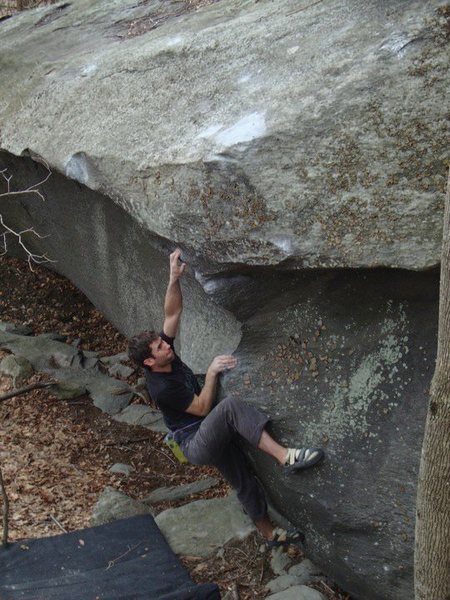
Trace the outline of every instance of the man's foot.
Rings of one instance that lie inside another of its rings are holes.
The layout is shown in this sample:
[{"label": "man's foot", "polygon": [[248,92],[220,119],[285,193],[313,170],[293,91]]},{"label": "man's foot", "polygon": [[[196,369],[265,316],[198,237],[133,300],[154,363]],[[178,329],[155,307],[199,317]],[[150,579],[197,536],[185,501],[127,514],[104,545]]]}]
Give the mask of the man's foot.
[{"label": "man's foot", "polygon": [[289,448],[287,452],[284,468],[286,472],[290,473],[309,468],[313,466],[323,459],[324,453],[322,449],[318,448],[303,448],[297,449],[293,448]]},{"label": "man's foot", "polygon": [[286,530],[278,527],[273,530],[273,533],[271,539],[266,540],[266,544],[269,549],[280,547],[287,547],[291,545],[295,545],[303,551],[305,547],[305,537],[303,533],[299,531],[295,530]]}]

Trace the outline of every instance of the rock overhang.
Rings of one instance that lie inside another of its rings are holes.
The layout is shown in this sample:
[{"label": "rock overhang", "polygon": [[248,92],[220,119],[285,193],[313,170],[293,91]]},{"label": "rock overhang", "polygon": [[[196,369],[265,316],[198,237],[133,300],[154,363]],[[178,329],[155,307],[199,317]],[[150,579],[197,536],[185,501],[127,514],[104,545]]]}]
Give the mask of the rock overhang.
[{"label": "rock overhang", "polygon": [[[1,24],[6,86],[0,87],[1,147],[19,156],[27,148],[47,161],[51,167],[113,199],[143,226],[161,237],[184,243],[194,255],[208,256],[209,271],[223,271],[234,265],[270,266],[299,269],[385,266],[421,270],[439,263],[443,194],[447,156],[444,95],[448,85],[448,46],[439,12],[442,2],[368,6],[356,0],[344,7],[338,3],[297,6],[287,0],[276,5],[223,0],[194,13],[180,13],[180,3],[68,3],[19,15]],[[15,36],[22,36],[22,51],[14,44]]]}]

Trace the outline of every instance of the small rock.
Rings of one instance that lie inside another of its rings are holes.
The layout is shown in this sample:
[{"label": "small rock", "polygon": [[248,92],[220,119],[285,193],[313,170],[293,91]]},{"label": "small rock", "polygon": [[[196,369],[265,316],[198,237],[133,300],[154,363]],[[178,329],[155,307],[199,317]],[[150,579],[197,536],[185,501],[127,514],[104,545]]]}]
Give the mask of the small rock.
[{"label": "small rock", "polygon": [[292,566],[288,570],[289,575],[292,575],[299,579],[299,584],[305,584],[309,583],[314,580],[315,576],[320,575],[320,569],[315,566],[309,559],[306,559],[301,562]]},{"label": "small rock", "polygon": [[326,600],[325,596],[316,590],[303,585],[296,585],[276,594],[268,596],[265,600]]},{"label": "small rock", "polygon": [[108,470],[112,473],[118,474],[122,474],[128,477],[135,469],[132,465],[129,465],[121,463],[116,463]]},{"label": "small rock", "polygon": [[298,578],[292,575],[286,574],[288,575],[282,575],[268,582],[266,586],[266,589],[273,594],[279,592],[281,592],[292,586],[301,584]]},{"label": "small rock", "polygon": [[110,375],[114,377],[118,377],[122,379],[126,379],[134,373],[136,370],[120,363],[116,363],[109,367],[108,371]]},{"label": "small rock", "polygon": [[19,335],[28,336],[33,334],[33,329],[29,326],[7,322],[0,322],[0,331],[8,333],[13,333]]},{"label": "small rock", "polygon": [[81,364],[81,358],[82,358],[80,354],[74,354],[70,355],[63,351],[63,352],[54,351],[51,357],[52,365],[55,368],[78,368]]},{"label": "small rock", "polygon": [[150,508],[142,503],[129,497],[125,494],[114,489],[108,486],[102,493],[94,507],[91,519],[91,525],[97,525],[104,524],[116,520],[126,518],[141,514],[152,514]]},{"label": "small rock", "polygon": [[0,374],[12,377],[14,386],[18,383],[20,384],[33,374],[34,370],[30,362],[26,358],[19,356],[9,355],[4,357],[0,363]]},{"label": "small rock", "polygon": [[273,571],[276,575],[282,575],[286,574],[286,568],[292,561],[290,557],[286,553],[282,547],[278,547],[273,549],[271,553],[271,560],[270,564]]},{"label": "small rock", "polygon": [[59,399],[72,399],[86,394],[87,390],[85,385],[73,382],[67,382],[61,381],[56,384],[49,389],[52,395]]},{"label": "small rock", "polygon": [[119,363],[124,363],[129,361],[129,357],[127,353],[126,352],[122,352],[115,355],[100,358],[102,362],[107,365],[111,365]]}]

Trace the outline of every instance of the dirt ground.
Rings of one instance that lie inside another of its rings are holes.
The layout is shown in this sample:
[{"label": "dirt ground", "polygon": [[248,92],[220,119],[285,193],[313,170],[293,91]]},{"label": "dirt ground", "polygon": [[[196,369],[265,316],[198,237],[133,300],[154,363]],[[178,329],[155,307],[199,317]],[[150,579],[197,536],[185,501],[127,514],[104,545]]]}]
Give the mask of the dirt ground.
[{"label": "dirt ground", "polygon": [[[192,496],[189,500],[223,496],[229,492],[229,487],[213,468],[178,465],[162,443],[162,435],[143,428],[118,423],[94,407],[87,395],[71,401],[58,401],[44,388],[0,403],[0,462],[10,502],[9,541],[62,534],[61,527],[69,531],[89,526],[93,506],[105,486],[110,485],[136,499],[142,499],[157,487],[185,483],[212,476],[220,478],[219,485],[208,491]],[[81,349],[98,351],[103,357],[126,350],[126,340],[67,279],[37,266],[32,273],[27,264],[16,259],[0,257],[0,320],[29,325],[35,333],[56,332],[66,335],[68,343],[76,341]],[[222,558],[203,559],[196,557],[185,558],[183,562],[196,582],[217,582],[223,594],[233,588],[240,600],[260,599],[266,597],[264,586],[273,576],[268,553],[260,554],[262,539],[254,533],[246,541],[230,544],[226,547]],[[322,581],[315,586],[330,600],[350,600],[349,596]],[[131,464],[137,469],[129,478],[109,473],[109,468],[116,462]],[[0,395],[13,387],[10,378],[0,378]],[[156,506],[157,511],[186,502],[162,503]],[[46,378],[41,374],[34,374],[27,383]],[[299,551],[291,548],[293,558],[300,559]],[[135,373],[128,381],[133,382],[139,374]],[[7,353],[0,351],[0,359]]]}]

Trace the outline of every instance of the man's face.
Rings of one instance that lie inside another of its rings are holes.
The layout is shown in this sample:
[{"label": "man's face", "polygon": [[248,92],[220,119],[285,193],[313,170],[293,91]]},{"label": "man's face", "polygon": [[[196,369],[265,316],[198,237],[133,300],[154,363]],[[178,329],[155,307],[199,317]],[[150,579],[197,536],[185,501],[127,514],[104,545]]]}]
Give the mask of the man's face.
[{"label": "man's face", "polygon": [[153,362],[151,366],[164,367],[172,362],[174,358],[174,353],[170,345],[166,342],[159,336],[157,339],[150,343],[150,348],[153,358]]}]

